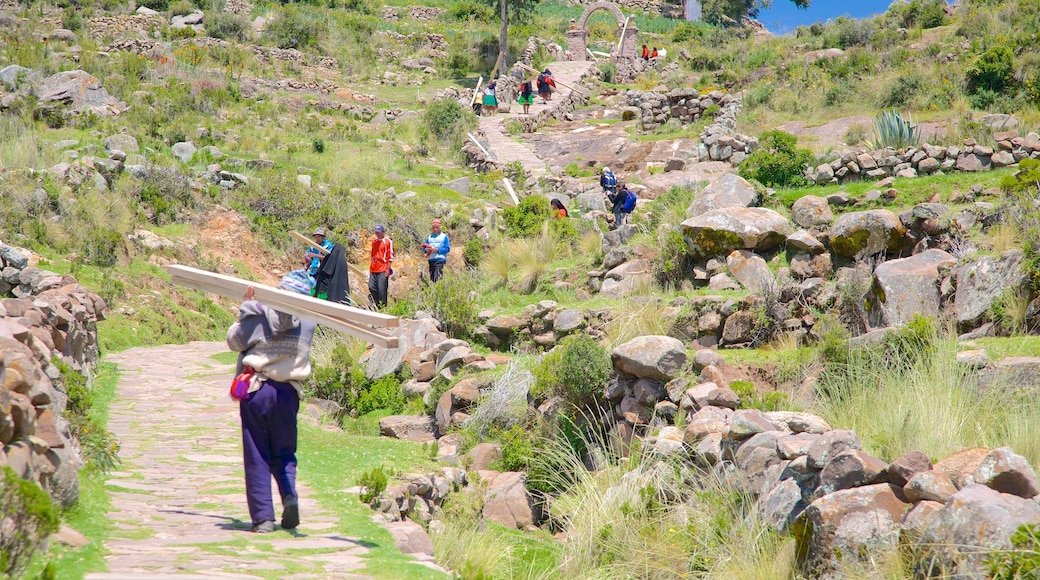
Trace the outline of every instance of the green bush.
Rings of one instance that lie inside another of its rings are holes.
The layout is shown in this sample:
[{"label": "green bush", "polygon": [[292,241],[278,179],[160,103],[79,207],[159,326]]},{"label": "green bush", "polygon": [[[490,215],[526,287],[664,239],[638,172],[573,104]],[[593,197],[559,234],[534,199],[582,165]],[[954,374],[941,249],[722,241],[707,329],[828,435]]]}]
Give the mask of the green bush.
[{"label": "green bush", "polygon": [[909,74],[901,75],[884,90],[880,98],[879,104],[882,108],[899,107],[906,107],[913,103],[915,97],[922,92],[924,86],[920,77],[911,73]]},{"label": "green bush", "polygon": [[462,0],[453,3],[448,9],[448,15],[455,20],[462,21],[475,20],[479,22],[492,22],[497,16],[496,12],[487,5],[482,3],[471,0]]},{"label": "green bush", "polygon": [[316,153],[320,154],[325,152],[325,141],[321,138],[315,138],[312,143],[312,150]]},{"label": "green bush", "polygon": [[305,393],[310,397],[331,400],[346,409],[354,408],[355,402],[359,392],[365,388],[367,381],[364,370],[355,362],[346,345],[340,344],[335,347],[330,357],[330,365],[317,367],[313,369],[311,376],[304,384]]},{"label": "green bush", "polygon": [[797,148],[797,138],[793,135],[780,130],[773,130],[763,133],[760,137],[761,148],[755,151],[740,165],[739,174],[746,179],[755,179],[764,185],[785,187],[803,185],[806,181],[802,173],[813,159],[810,150]]},{"label": "green bush", "polygon": [[608,62],[598,63],[597,66],[603,76],[603,81],[607,83],[612,83],[615,81],[617,74],[617,68],[616,64]]},{"label": "green bush", "polygon": [[702,27],[690,22],[681,22],[672,30],[672,42],[676,44],[686,43],[691,40],[699,38],[705,33]]},{"label": "green bush", "polygon": [[740,397],[740,409],[757,409],[766,412],[783,410],[789,407],[788,397],[785,393],[774,391],[763,393],[758,392],[751,381],[742,381],[738,380],[730,383],[729,388]]},{"label": "green bush", "polygon": [[1006,219],[1017,228],[1024,243],[1025,269],[1031,280],[1033,291],[1040,291],[1040,208],[1036,207],[1035,200],[1040,191],[1040,160],[1025,158],[1019,164],[1019,169],[1016,173],[1004,177],[1000,184],[1005,196],[1003,208],[1007,215]]},{"label": "green bush", "polygon": [[418,307],[430,314],[441,323],[441,330],[453,338],[467,338],[471,336],[471,332],[476,323],[478,310],[475,296],[470,292],[478,286],[476,277],[469,273],[460,273],[446,275],[423,291],[418,300]]},{"label": "green bush", "polygon": [[545,356],[535,371],[536,380],[530,394],[536,398],[544,398],[550,396],[560,396],[569,403],[581,407],[592,404],[602,397],[604,387],[613,375],[613,366],[609,355],[604,347],[591,337],[584,335],[573,335],[565,338],[551,351]]},{"label": "green bush", "polygon": [[83,458],[88,468],[95,469],[106,474],[118,464],[119,445],[114,436],[91,418],[90,412],[94,404],[94,396],[87,384],[86,377],[73,369],[64,362],[57,358],[52,361],[60,373],[59,385],[68,397],[65,417],[69,423],[71,433],[79,441]]},{"label": "green bush", "polygon": [[60,525],[60,511],[46,492],[33,482],[21,479],[10,467],[4,465],[0,483],[0,513],[4,518],[4,533],[0,535],[0,570],[6,578],[16,578],[21,577],[37,549],[41,547],[46,538],[57,531]]},{"label": "green bush", "polygon": [[250,38],[251,27],[250,23],[238,15],[220,11],[207,11],[204,16],[203,23],[208,36],[228,41],[247,42]]},{"label": "green bush", "polygon": [[161,12],[166,11],[169,7],[169,0],[138,0],[137,5]]},{"label": "green bush", "polygon": [[394,375],[389,375],[371,382],[367,388],[360,392],[353,407],[357,417],[376,410],[386,410],[393,414],[399,413],[405,408],[405,397],[401,389],[401,381]]},{"label": "green bush", "polygon": [[302,49],[315,45],[327,34],[327,27],[324,21],[310,18],[298,10],[292,7],[284,7],[280,15],[267,25],[263,38],[278,48],[287,49],[291,48]]},{"label": "green bush", "polygon": [[525,471],[530,464],[534,447],[534,435],[526,426],[516,425],[507,430],[501,430],[493,434],[491,438],[499,440],[502,444],[501,457],[488,466],[491,469],[505,472],[510,471]]},{"label": "green bush", "polygon": [[1015,65],[1013,52],[1008,46],[998,45],[989,49],[977,58],[974,64],[968,68],[966,75],[969,93],[975,94],[985,90],[995,93],[1000,93],[1011,86],[1014,81]]},{"label": "green bush", "polygon": [[552,218],[554,211],[548,198],[540,195],[529,195],[521,200],[519,205],[505,208],[501,214],[507,225],[507,235],[516,238],[525,238],[538,235],[545,221]]},{"label": "green bush", "polygon": [[477,125],[476,115],[470,110],[464,107],[454,99],[440,99],[434,101],[427,106],[422,115],[423,129],[422,137],[424,141],[430,140],[445,143],[454,148],[460,145],[466,133]]},{"label": "green bush", "polygon": [[1040,524],[1022,524],[1010,538],[1012,549],[995,552],[986,560],[985,564],[992,580],[1012,580],[1028,578],[1035,578],[1040,569]]},{"label": "green bush", "polygon": [[183,16],[192,13],[195,9],[195,7],[190,0],[177,0],[170,5],[170,12],[171,16]]},{"label": "green bush", "polygon": [[478,266],[483,261],[485,250],[483,242],[477,237],[468,239],[464,247],[463,256],[467,266],[474,267]]},{"label": "green bush", "polygon": [[360,501],[367,504],[379,497],[387,487],[389,476],[392,475],[392,470],[385,470],[382,466],[378,466],[369,471],[363,473],[358,480],[358,486],[362,488],[359,494]]}]

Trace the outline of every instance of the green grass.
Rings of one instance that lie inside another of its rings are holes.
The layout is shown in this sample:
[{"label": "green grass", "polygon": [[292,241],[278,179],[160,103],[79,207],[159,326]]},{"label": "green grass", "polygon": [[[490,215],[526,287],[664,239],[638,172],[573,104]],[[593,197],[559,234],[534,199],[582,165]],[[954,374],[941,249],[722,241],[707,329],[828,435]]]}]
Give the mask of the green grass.
[{"label": "green grass", "polygon": [[[882,207],[890,209],[907,208],[928,200],[933,194],[939,194],[940,203],[948,203],[953,190],[965,193],[974,185],[980,185],[985,189],[999,186],[1000,179],[1014,172],[1016,168],[1010,167],[976,173],[954,172],[945,175],[911,178],[896,178],[892,186],[898,191],[898,195],[892,203],[880,201],[865,206],[869,209]],[[800,198],[809,195],[822,197],[839,192],[847,192],[851,198],[862,198],[867,191],[878,189],[874,180],[865,180],[836,185],[819,186],[785,189],[778,191],[777,198],[788,208]],[[835,208],[836,212],[847,211],[856,211],[861,208]]]},{"label": "green grass", "polygon": [[366,558],[366,567],[361,573],[388,580],[406,578],[418,580],[446,578],[442,574],[420,566],[397,550],[389,533],[371,519],[373,512],[368,506],[361,503],[356,494],[344,491],[355,485],[362,474],[380,466],[403,472],[431,470],[432,466],[421,444],[407,441],[365,436],[349,436],[330,432],[301,423],[299,449],[300,477],[315,493],[317,499],[324,509],[339,518],[339,531],[370,545]]},{"label": "green grass", "polygon": [[[57,578],[79,578],[87,573],[106,570],[104,541],[115,533],[114,523],[106,517],[112,505],[105,484],[107,475],[87,468],[80,473],[79,482],[80,487],[78,503],[62,514],[63,523],[89,538],[89,544],[79,548],[74,548],[53,544],[47,553],[37,554],[26,576],[35,579],[48,563],[54,566]],[[98,425],[107,427],[108,411],[115,394],[118,375],[117,366],[102,362],[94,379],[94,403],[87,416],[96,421]]]},{"label": "green grass", "polygon": [[230,351],[226,351],[228,352],[223,352],[212,355],[209,358],[222,364],[232,365],[237,363],[238,355],[239,353]]},{"label": "green grass", "polygon": [[973,340],[977,345],[985,350],[991,361],[996,361],[1006,357],[1033,357],[1040,356],[1040,336],[1020,336],[1018,337],[1004,337],[984,338]]}]

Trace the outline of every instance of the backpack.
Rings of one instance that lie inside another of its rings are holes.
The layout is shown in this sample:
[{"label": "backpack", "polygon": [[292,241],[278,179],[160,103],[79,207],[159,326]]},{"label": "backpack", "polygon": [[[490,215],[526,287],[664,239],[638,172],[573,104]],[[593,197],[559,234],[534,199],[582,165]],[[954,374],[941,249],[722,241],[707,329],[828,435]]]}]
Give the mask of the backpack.
[{"label": "backpack", "polygon": [[637,198],[636,194],[630,190],[626,189],[624,190],[625,198],[620,207],[621,211],[625,213],[630,213],[634,210],[636,206]]},{"label": "backpack", "polygon": [[607,172],[603,174],[603,183],[604,187],[612,188],[617,186],[617,181],[615,175],[611,172]]}]

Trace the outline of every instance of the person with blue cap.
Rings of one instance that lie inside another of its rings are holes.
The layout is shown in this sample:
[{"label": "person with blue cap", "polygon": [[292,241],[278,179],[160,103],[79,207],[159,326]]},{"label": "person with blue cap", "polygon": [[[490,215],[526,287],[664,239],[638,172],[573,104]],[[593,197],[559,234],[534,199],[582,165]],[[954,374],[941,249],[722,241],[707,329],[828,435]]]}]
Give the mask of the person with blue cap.
[{"label": "person with blue cap", "polygon": [[[303,395],[302,383],[312,374],[309,356],[316,323],[266,307],[254,299],[255,291],[251,285],[246,290],[237,321],[227,331],[227,344],[230,350],[239,353],[236,368],[237,380],[249,380],[248,390],[239,401],[242,435],[246,496],[253,532],[266,533],[275,531],[275,510],[272,498],[271,477],[275,479],[283,506],[281,525],[283,529],[295,529],[299,524],[299,499],[296,491],[297,451],[297,416]],[[293,270],[283,277],[279,285],[280,289],[306,295],[312,293],[314,282],[306,270]]]}]

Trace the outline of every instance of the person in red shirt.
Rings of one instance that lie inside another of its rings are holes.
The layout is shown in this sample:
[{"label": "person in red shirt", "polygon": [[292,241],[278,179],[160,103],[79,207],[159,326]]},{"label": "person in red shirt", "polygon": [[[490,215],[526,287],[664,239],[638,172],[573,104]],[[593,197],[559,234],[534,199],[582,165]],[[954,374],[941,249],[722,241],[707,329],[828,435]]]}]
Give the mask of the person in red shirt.
[{"label": "person in red shirt", "polygon": [[375,238],[372,242],[370,266],[370,274],[368,286],[372,300],[378,308],[383,308],[387,305],[388,285],[389,277],[393,274],[392,263],[394,256],[392,240],[385,235],[385,229],[383,225],[378,225],[374,228]]},{"label": "person in red shirt", "polygon": [[649,50],[646,44],[642,45],[642,51],[641,58],[645,60],[649,60],[650,56],[649,55]]}]

